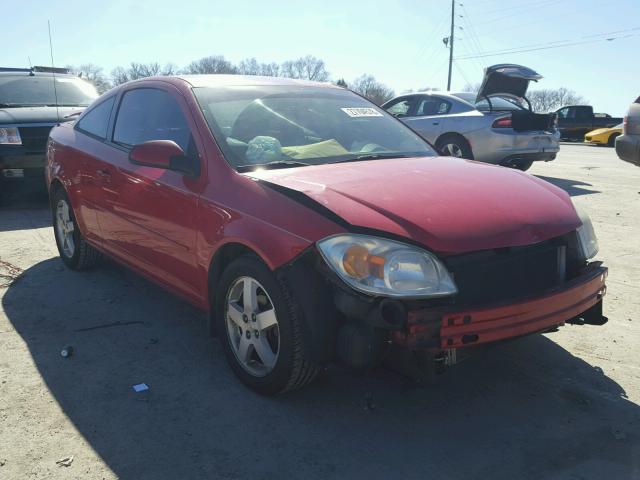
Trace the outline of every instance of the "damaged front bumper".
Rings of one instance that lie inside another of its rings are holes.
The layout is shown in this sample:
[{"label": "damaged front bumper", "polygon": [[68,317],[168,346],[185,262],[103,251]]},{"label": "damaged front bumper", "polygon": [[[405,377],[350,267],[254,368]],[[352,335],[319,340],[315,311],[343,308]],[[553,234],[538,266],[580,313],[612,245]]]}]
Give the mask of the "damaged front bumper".
[{"label": "damaged front bumper", "polygon": [[606,291],[605,282],[608,270],[600,264],[592,264],[583,274],[559,287],[537,296],[507,303],[471,308],[457,307],[427,308],[409,311],[406,330],[393,332],[393,341],[412,350],[423,350],[442,351],[495,342],[534,333],[552,330],[567,323],[603,325],[608,320],[602,314],[602,299]]}]

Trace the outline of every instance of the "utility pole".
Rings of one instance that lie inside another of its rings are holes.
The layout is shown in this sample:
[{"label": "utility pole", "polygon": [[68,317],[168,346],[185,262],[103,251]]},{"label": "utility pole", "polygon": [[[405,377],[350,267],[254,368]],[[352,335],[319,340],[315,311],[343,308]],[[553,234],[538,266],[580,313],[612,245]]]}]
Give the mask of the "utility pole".
[{"label": "utility pole", "polygon": [[453,59],[454,43],[454,33],[455,11],[455,0],[452,0],[451,5],[451,28],[449,40],[449,46],[448,44],[450,50],[449,59],[448,79],[447,86],[447,91],[451,90],[452,66]]}]

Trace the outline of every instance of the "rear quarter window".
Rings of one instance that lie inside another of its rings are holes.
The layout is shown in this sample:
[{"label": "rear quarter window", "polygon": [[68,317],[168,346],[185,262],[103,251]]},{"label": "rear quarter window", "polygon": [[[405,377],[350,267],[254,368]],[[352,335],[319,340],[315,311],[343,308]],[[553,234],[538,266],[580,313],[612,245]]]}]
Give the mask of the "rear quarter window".
[{"label": "rear quarter window", "polygon": [[78,122],[76,126],[77,129],[83,132],[102,139],[106,139],[109,121],[115,97],[110,97],[110,98],[100,103],[85,114]]}]

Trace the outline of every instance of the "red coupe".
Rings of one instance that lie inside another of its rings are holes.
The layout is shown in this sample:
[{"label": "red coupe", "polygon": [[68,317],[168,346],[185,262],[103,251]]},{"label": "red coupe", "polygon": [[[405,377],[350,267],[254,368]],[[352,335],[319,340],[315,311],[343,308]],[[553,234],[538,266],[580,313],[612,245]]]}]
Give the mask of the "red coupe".
[{"label": "red coupe", "polygon": [[103,253],[209,312],[211,332],[219,336],[232,369],[243,382],[260,393],[271,394],[299,388],[313,380],[324,365],[336,358],[359,369],[396,357],[427,372],[455,362],[457,350],[536,332],[552,331],[565,323],[603,325],[602,305],[607,269],[593,260],[598,246],[589,217],[577,211],[566,192],[540,179],[515,170],[459,159],[438,157],[430,145],[384,110],[346,89],[327,84],[257,77],[208,75],[148,78],[124,84],[104,94],[76,120],[53,128],[49,139],[47,172],[56,241],[64,264],[76,270],[94,267]]}]

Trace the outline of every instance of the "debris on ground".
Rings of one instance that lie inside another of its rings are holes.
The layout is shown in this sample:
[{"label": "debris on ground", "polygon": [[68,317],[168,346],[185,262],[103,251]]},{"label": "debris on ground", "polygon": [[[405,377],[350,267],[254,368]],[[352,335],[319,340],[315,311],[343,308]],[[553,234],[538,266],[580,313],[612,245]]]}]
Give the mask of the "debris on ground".
[{"label": "debris on ground", "polygon": [[24,272],[22,269],[7,262],[0,259],[0,288],[5,288],[11,286]]},{"label": "debris on ground", "polygon": [[63,358],[67,358],[72,356],[73,354],[73,347],[71,346],[66,346],[62,348],[60,354]]},{"label": "debris on ground", "polygon": [[133,385],[133,388],[136,393],[137,393],[149,390],[149,389],[148,385],[144,383],[140,383],[140,384]]},{"label": "debris on ground", "polygon": [[626,434],[623,430],[616,428],[612,428],[612,433],[613,437],[617,440],[622,440],[626,439]]},{"label": "debris on ground", "polygon": [[68,456],[56,461],[56,464],[59,466],[70,467],[74,459],[74,456]]}]

